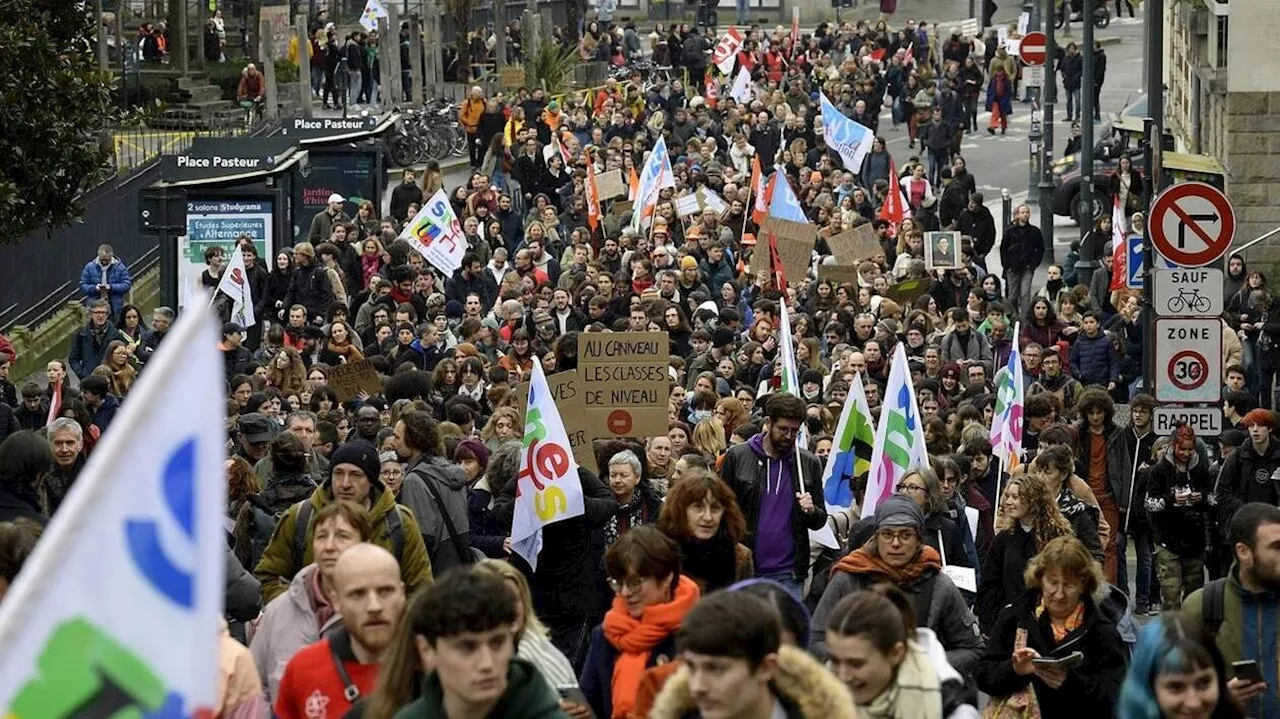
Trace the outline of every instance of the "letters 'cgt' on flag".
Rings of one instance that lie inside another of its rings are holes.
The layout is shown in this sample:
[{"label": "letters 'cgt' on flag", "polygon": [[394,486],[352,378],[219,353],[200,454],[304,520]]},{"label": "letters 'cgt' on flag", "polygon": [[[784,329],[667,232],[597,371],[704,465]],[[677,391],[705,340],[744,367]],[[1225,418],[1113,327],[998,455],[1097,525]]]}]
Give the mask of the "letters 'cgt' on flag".
[{"label": "letters 'cgt' on flag", "polygon": [[252,294],[247,281],[247,275],[243,255],[239,250],[233,250],[230,264],[224,271],[217,287],[217,292],[221,292],[232,299],[233,305],[231,321],[246,328],[250,328],[256,324]]},{"label": "letters 'cgt' on flag", "polygon": [[922,424],[904,347],[900,342],[895,349],[876,434],[866,492],[861,514],[863,518],[872,516],[876,507],[895,492],[897,485],[910,470],[928,465]]},{"label": "letters 'cgt' on flag", "polygon": [[523,442],[511,539],[512,549],[536,571],[538,556],[542,548],[542,528],[550,524],[582,515],[584,511],[584,499],[578,466],[571,449],[566,431],[549,389],[540,361],[534,358],[529,388]]},{"label": "letters 'cgt' on flag", "polygon": [[660,188],[675,188],[674,175],[670,162],[670,157],[664,138],[660,136],[646,159],[639,176],[639,183],[634,206],[631,225],[633,229],[639,230],[643,220],[651,216],[656,205]]},{"label": "letters 'cgt' on flag", "polygon": [[828,147],[837,151],[843,162],[846,170],[856,173],[860,171],[865,156],[871,151],[874,140],[874,134],[872,130],[844,115],[827,97],[824,93],[820,93],[823,139]]},{"label": "letters 'cgt' on flag", "polygon": [[822,481],[824,497],[828,510],[851,507],[855,501],[853,486],[855,478],[866,475],[870,469],[875,441],[875,431],[860,372],[855,374],[844,408],[837,424],[830,456],[824,470]]},{"label": "letters 'cgt' on flag", "polygon": [[443,190],[438,190],[424,205],[400,234],[399,238],[404,239],[433,266],[448,276],[459,270],[467,245],[464,232]]},{"label": "letters 'cgt' on flag", "polygon": [[101,441],[0,606],[0,715],[12,719],[84,716],[212,717],[219,702],[218,646],[225,588],[225,450],[223,361],[216,347],[220,326],[207,301],[193,304],[149,363],[109,432]]},{"label": "letters 'cgt' on flag", "polygon": [[[1024,385],[1023,368],[1019,350],[1015,341],[1007,365],[996,374],[996,403],[990,433],[993,454],[1002,460],[1004,471],[1011,471],[1021,464],[1024,406]],[[1020,325],[1015,325],[1015,337],[1019,336]]]}]

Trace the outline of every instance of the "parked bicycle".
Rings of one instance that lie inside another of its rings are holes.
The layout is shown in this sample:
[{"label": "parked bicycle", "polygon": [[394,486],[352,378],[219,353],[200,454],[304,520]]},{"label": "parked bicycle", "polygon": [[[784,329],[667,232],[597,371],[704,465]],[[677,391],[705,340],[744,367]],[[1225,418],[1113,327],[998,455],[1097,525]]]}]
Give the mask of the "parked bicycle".
[{"label": "parked bicycle", "polygon": [[388,142],[388,152],[393,162],[400,166],[408,166],[430,159],[438,161],[451,155],[460,156],[466,153],[467,135],[458,119],[458,107],[450,101],[438,99],[428,103],[422,110],[400,109],[402,116],[398,127]]}]

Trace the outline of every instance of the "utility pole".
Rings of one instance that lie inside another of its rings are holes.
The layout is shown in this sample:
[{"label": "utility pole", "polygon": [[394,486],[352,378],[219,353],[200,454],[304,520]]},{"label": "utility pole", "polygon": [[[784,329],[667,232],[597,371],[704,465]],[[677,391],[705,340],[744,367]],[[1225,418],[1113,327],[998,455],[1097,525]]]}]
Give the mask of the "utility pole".
[{"label": "utility pole", "polygon": [[[1164,103],[1163,86],[1163,8],[1160,2],[1147,1],[1143,8],[1146,29],[1145,82],[1148,101],[1148,116],[1144,121],[1145,138],[1148,143],[1145,154],[1147,181],[1144,185],[1143,205],[1145,234],[1143,240],[1143,295],[1140,319],[1144,348],[1155,347],[1155,329],[1152,317],[1154,296],[1152,274],[1156,264],[1151,238],[1150,208],[1155,196],[1159,195],[1162,179],[1161,158],[1164,126],[1163,113]],[[1156,369],[1153,351],[1144,353],[1144,391],[1153,394]]]},{"label": "utility pole", "polygon": [[1052,182],[1052,168],[1054,133],[1054,106],[1057,100],[1056,93],[1056,70],[1057,48],[1056,44],[1053,0],[1044,0],[1049,6],[1044,15],[1044,30],[1046,37],[1045,84],[1041,91],[1043,99],[1043,140],[1039,176],[1040,224],[1041,230],[1048,237],[1043,258],[1043,265],[1054,264],[1056,261],[1053,237]]},{"label": "utility pole", "polygon": [[[1040,189],[1043,129],[1046,120],[1050,119],[1043,114],[1041,101],[1044,91],[1044,87],[1027,84],[1025,91],[1031,105],[1031,123],[1028,136],[1029,146],[1029,178],[1027,204],[1034,205],[1040,200]],[[1029,30],[1039,29],[1041,22],[1041,0],[1035,0],[1028,6],[1029,20],[1027,26]],[[1024,78],[1030,71],[1024,68]],[[1049,49],[1046,45],[1046,56]],[[1047,244],[1052,245],[1051,241]]]},{"label": "utility pole", "polygon": [[[1076,213],[1079,223],[1080,235],[1082,239],[1092,230],[1093,218],[1093,172],[1094,128],[1093,121],[1095,109],[1094,94],[1094,26],[1092,20],[1096,0],[1083,0],[1082,30],[1083,36],[1081,51],[1083,55],[1083,72],[1080,103],[1081,111],[1081,176]],[[1063,11],[1069,14],[1071,8],[1067,7]]]}]

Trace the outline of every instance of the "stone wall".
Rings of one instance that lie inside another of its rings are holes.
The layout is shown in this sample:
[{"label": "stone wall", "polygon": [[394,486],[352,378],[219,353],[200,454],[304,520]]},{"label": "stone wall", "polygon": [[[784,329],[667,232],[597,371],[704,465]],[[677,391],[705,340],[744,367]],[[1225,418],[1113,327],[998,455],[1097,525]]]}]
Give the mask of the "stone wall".
[{"label": "stone wall", "polygon": [[[1237,220],[1236,243],[1243,243],[1280,226],[1280,92],[1230,92],[1226,99],[1226,155],[1222,158],[1228,170],[1227,192],[1235,207]],[[1248,251],[1248,260],[1270,263],[1280,261],[1280,242],[1263,242]]]}]

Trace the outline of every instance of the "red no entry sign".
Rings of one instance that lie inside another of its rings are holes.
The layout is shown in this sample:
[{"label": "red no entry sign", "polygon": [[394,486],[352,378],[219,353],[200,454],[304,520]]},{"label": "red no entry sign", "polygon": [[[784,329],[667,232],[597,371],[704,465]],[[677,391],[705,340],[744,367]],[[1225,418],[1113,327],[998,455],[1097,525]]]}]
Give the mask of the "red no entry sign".
[{"label": "red no entry sign", "polygon": [[1046,62],[1047,54],[1047,38],[1045,33],[1034,31],[1026,34],[1021,40],[1019,47],[1019,55],[1024,64],[1031,66],[1040,66]]},{"label": "red no entry sign", "polygon": [[1156,250],[1167,259],[1182,267],[1200,267],[1216,261],[1227,251],[1233,240],[1236,221],[1233,207],[1222,191],[1208,184],[1199,182],[1183,182],[1172,186],[1160,194],[1152,204],[1150,223],[1151,240]]}]

